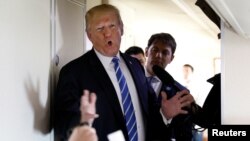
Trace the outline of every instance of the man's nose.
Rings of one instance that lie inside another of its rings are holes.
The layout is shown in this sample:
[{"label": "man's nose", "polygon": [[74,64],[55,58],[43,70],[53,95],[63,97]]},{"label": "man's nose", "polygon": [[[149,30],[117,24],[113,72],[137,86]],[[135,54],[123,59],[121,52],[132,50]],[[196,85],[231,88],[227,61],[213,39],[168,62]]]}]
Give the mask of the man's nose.
[{"label": "man's nose", "polygon": [[162,58],[162,53],[163,52],[159,51],[156,53],[156,57],[161,58]]},{"label": "man's nose", "polygon": [[111,30],[108,28],[104,28],[104,29],[103,33],[105,37],[109,37],[111,34]]}]

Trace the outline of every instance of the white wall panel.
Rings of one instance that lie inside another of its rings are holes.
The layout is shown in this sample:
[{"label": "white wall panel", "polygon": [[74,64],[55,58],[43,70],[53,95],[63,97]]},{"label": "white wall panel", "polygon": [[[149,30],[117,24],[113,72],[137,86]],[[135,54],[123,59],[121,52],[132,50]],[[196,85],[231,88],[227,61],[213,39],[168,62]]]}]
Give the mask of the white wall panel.
[{"label": "white wall panel", "polygon": [[84,40],[85,29],[84,22],[85,10],[85,6],[83,5],[79,5],[69,0],[56,0],[55,7],[55,46],[56,54],[59,58],[59,60],[57,68],[57,73],[61,68],[61,67],[70,61],[80,56],[84,53]]},{"label": "white wall panel", "polygon": [[250,91],[249,83],[250,77],[249,73],[250,71],[250,64],[248,60],[250,60],[250,39],[247,39],[237,34],[227,27],[225,26],[222,30],[222,69],[222,124],[245,124],[250,125],[250,111],[249,107]]},{"label": "white wall panel", "polygon": [[49,119],[49,84],[50,58],[50,0],[0,0],[0,78],[0,140],[11,141],[50,141],[51,135],[48,127]]}]

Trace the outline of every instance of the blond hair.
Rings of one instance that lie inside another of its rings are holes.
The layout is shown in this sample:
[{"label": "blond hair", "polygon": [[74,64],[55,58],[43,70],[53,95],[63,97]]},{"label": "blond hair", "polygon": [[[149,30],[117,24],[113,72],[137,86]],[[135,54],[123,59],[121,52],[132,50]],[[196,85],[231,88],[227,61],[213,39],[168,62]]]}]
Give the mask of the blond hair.
[{"label": "blond hair", "polygon": [[122,28],[123,31],[123,23],[121,18],[120,13],[117,7],[114,6],[109,4],[100,4],[102,5],[98,5],[94,7],[87,11],[86,16],[85,14],[86,28],[85,30],[88,31],[91,23],[91,20],[93,20],[93,18],[97,15],[101,14],[105,12],[114,12],[117,17],[118,21],[118,23]]}]

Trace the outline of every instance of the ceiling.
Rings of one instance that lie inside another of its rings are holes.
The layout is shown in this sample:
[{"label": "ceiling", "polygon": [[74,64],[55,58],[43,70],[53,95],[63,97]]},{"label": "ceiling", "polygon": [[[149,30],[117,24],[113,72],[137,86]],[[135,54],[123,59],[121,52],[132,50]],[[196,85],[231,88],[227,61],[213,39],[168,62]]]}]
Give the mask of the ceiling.
[{"label": "ceiling", "polygon": [[248,0],[206,0],[210,5],[216,12],[226,24],[229,28],[231,28],[237,33],[242,36],[246,38],[250,38],[250,18],[247,18],[250,13],[250,1]]},{"label": "ceiling", "polygon": [[217,34],[221,32],[220,31],[218,27],[207,17],[199,7],[195,5],[196,0],[119,0],[124,3],[125,3],[129,6],[135,8],[138,13],[142,13],[141,15],[154,17],[159,16],[164,17],[161,15],[166,15],[170,14],[175,15],[172,20],[179,20],[179,23],[181,27],[184,23],[186,27],[196,30],[204,30],[209,34],[212,36],[217,36]]}]

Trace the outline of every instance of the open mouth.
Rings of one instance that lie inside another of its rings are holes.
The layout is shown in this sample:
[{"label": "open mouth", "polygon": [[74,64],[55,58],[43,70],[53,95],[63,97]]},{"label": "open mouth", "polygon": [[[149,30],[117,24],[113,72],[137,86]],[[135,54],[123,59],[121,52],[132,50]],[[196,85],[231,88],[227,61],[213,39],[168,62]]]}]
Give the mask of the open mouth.
[{"label": "open mouth", "polygon": [[108,45],[111,46],[112,46],[112,41],[108,41]]}]

